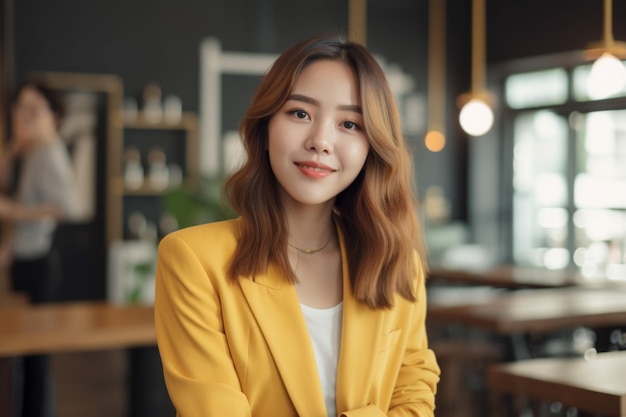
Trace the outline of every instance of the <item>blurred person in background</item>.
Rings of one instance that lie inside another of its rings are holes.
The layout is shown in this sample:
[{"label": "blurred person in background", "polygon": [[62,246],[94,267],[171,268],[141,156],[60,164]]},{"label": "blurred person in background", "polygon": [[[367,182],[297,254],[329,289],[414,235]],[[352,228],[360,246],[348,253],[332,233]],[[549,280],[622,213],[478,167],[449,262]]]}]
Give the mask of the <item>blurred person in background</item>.
[{"label": "blurred person in background", "polygon": [[[3,223],[0,251],[0,262],[10,265],[11,286],[14,291],[26,292],[32,304],[53,301],[53,283],[54,269],[51,254],[54,232],[59,221],[70,221],[79,218],[81,211],[72,164],[65,144],[57,133],[62,114],[61,100],[52,90],[37,82],[27,81],[17,89],[11,101],[12,137],[2,157],[1,182],[5,185],[14,184],[12,195],[0,194],[0,219]],[[55,413],[48,358],[43,355],[24,357],[22,417],[50,417]]]}]

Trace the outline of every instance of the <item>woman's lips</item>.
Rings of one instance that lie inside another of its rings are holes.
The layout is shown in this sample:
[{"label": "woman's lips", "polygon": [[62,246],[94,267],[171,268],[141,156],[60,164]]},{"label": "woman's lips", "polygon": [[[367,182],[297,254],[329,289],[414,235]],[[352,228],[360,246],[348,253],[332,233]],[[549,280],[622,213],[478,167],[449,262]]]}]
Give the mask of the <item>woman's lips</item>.
[{"label": "woman's lips", "polygon": [[307,161],[305,162],[295,162],[295,164],[300,171],[309,178],[316,179],[324,178],[335,172],[336,170],[324,164],[312,161]]}]

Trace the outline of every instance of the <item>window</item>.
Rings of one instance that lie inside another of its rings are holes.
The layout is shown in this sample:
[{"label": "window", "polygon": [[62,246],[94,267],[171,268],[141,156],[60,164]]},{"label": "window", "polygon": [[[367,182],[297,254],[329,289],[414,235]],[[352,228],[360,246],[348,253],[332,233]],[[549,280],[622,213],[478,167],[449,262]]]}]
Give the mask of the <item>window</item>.
[{"label": "window", "polygon": [[575,137],[577,153],[574,183],[574,208],[573,219],[575,246],[574,263],[583,269],[584,274],[592,276],[604,274],[611,278],[626,278],[626,110],[613,110],[576,114]]},{"label": "window", "polygon": [[[592,100],[588,91],[588,80],[591,68],[591,65],[585,65],[574,68],[572,75],[573,85],[573,96],[575,100],[582,101]],[[626,96],[626,85],[621,91],[613,95],[612,97],[622,97]]]},{"label": "window", "polygon": [[562,104],[567,100],[568,78],[566,71],[561,68],[515,74],[507,78],[505,87],[506,97],[506,101],[509,106],[516,109],[550,105]]},{"label": "window", "polygon": [[585,88],[590,66],[586,65],[568,69],[558,68],[510,75],[505,81],[505,95],[512,135],[512,166],[512,201],[513,205],[512,240],[513,257],[516,263],[555,269],[561,269],[575,265],[588,277],[601,276],[617,279],[626,279],[626,109],[626,90],[612,97],[623,97],[603,103],[602,109],[589,99]]},{"label": "window", "polygon": [[513,208],[514,258],[519,263],[545,266],[554,269],[561,269],[569,265],[567,211],[569,196],[567,182],[567,148],[568,130],[567,121],[561,116],[546,110],[523,113],[515,117],[514,124],[513,187]]}]

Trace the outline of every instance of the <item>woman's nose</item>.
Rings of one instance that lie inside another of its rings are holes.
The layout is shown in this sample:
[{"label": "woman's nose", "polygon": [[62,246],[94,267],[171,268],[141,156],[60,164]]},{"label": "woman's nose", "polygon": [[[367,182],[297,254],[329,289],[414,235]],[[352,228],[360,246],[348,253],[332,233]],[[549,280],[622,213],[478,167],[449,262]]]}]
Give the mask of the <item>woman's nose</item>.
[{"label": "woman's nose", "polygon": [[327,122],[319,122],[313,124],[305,143],[307,150],[315,151],[319,153],[330,153],[332,150],[332,145],[335,133],[332,124]]}]

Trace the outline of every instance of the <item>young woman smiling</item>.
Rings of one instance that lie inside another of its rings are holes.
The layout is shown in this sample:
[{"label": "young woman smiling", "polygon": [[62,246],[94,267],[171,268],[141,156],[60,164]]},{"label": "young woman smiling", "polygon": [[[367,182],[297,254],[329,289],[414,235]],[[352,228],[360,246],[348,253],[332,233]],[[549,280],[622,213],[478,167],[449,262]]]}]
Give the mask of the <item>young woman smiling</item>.
[{"label": "young woman smiling", "polygon": [[226,183],[226,193],[240,217],[234,220],[198,226],[172,233],[163,239],[159,248],[155,313],[158,340],[168,391],[180,417],[211,416],[280,416],[323,417],[432,416],[439,371],[434,355],[428,348],[425,326],[424,252],[411,183],[411,163],[401,132],[397,110],[382,70],[365,47],[335,37],[321,36],[303,42],[283,52],[263,80],[241,125],[248,160]]}]

